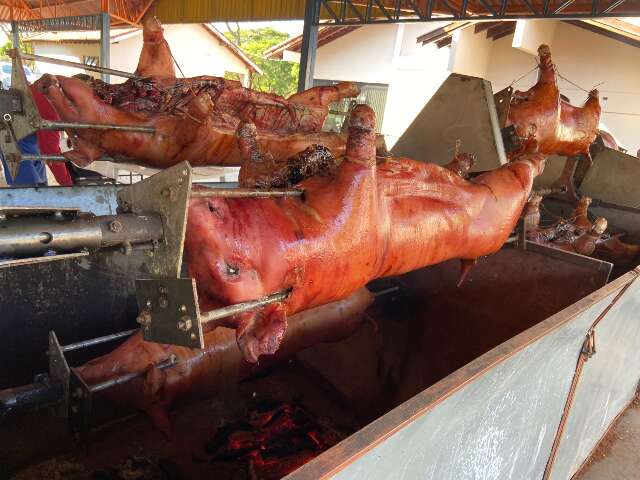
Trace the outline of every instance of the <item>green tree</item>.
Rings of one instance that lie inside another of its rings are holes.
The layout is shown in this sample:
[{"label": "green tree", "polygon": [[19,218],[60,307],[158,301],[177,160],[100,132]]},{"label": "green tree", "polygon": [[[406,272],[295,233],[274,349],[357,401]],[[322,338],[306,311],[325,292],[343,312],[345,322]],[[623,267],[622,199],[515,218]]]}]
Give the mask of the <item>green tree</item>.
[{"label": "green tree", "polygon": [[227,24],[228,30],[224,35],[243,50],[254,63],[263,71],[262,75],[254,75],[251,80],[251,88],[262,91],[275,93],[286,97],[296,92],[297,86],[299,66],[297,63],[266,59],[263,56],[265,51],[277,44],[289,38],[288,34],[269,27],[257,29],[240,29],[237,23],[234,29],[230,24]]},{"label": "green tree", "polygon": [[[0,46],[0,60],[5,61],[12,61],[8,54],[11,49],[13,49],[13,45],[12,40],[8,40],[5,44]],[[21,35],[20,42],[20,49],[27,53],[33,53],[33,44],[24,42]],[[25,62],[28,66],[33,67],[34,62]]]}]

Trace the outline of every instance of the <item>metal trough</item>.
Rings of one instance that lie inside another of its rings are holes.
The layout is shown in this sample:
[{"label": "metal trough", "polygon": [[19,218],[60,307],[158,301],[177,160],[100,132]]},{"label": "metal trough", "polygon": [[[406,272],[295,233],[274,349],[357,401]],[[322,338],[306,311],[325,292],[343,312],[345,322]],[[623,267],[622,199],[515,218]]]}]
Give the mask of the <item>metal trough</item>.
[{"label": "metal trough", "polygon": [[[390,295],[368,312],[371,320],[346,341],[315,346],[298,355],[306,375],[329,390],[313,394],[339,398],[358,417],[360,430],[288,476],[293,479],[345,478],[352,479],[570,478],[579,468],[614,419],[634,397],[640,374],[635,368],[640,360],[640,319],[634,314],[640,306],[640,285],[637,271],[625,273],[609,283],[612,264],[527,243],[526,248],[509,246],[475,266],[461,288],[456,288],[460,262],[453,261],[371,284],[375,291],[399,285],[398,295]],[[46,332],[55,328],[65,344],[134,327],[135,297],[132,279],[138,275],[135,261],[124,271],[116,252],[89,258],[71,259],[50,264],[31,264],[0,272],[0,291],[21,293],[2,297],[5,312],[0,323],[2,365],[1,388],[27,382],[46,367]],[[35,459],[58,454],[73,447],[64,441],[65,429],[41,412],[3,424],[0,436],[0,462],[11,470],[20,469]],[[28,200],[34,205],[60,204],[57,191],[66,190],[64,198],[70,207],[79,202],[98,215],[115,210],[115,189],[107,186],[94,189],[41,189]],[[101,431],[100,445],[90,450],[94,460],[113,450],[127,448],[132,442],[118,441],[117,434],[147,438],[148,449],[159,448],[158,432],[138,426],[119,425],[115,432]],[[615,227],[640,235],[640,212],[629,208],[599,206]],[[26,204],[20,189],[1,191],[4,206]],[[210,429],[207,416],[199,415],[198,428],[186,420],[190,432]],[[193,462],[177,449],[176,461]],[[248,393],[240,388],[236,398],[244,399]],[[28,425],[38,426],[36,437]],[[287,386],[295,394],[296,385]]]}]

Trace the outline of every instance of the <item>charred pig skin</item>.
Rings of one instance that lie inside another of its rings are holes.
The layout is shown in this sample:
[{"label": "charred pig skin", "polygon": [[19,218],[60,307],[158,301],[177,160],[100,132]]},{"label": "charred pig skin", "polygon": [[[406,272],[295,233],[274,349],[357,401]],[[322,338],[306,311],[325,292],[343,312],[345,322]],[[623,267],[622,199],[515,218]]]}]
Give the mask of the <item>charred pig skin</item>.
[{"label": "charred pig skin", "polygon": [[315,87],[285,99],[278,95],[245,88],[237,81],[210,76],[177,79],[171,51],[158,21],[152,18],[145,21],[143,32],[144,42],[136,73],[140,78],[113,85],[89,78],[82,79],[45,75],[37,83],[64,121],[107,123],[156,127],[156,135],[142,135],[130,132],[78,130],[68,130],[73,149],[65,156],[83,167],[104,155],[151,167],[164,168],[186,160],[195,166],[208,165],[238,165],[239,157],[233,134],[241,121],[249,121],[256,125],[261,137],[261,146],[283,161],[313,144],[323,144],[337,156],[344,153],[344,135],[320,132],[329,111],[329,104],[359,95],[359,88],[352,83],[343,82],[333,86]]}]

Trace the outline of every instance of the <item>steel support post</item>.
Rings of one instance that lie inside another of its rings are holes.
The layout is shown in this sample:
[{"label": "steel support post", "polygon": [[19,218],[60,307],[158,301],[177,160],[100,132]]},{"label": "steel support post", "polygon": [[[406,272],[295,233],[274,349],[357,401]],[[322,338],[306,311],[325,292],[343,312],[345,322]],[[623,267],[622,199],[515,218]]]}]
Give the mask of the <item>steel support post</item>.
[{"label": "steel support post", "polygon": [[303,32],[303,39],[301,53],[298,86],[298,92],[301,92],[313,86],[314,71],[317,49],[318,27],[315,21],[316,13],[319,4],[319,0],[306,0],[305,13]]},{"label": "steel support post", "polygon": [[[109,14],[105,12],[100,12],[100,51],[99,66],[107,68],[110,66],[110,18]],[[102,72],[101,79],[105,82],[110,82],[110,75]]]},{"label": "steel support post", "polygon": [[19,32],[17,22],[13,21],[11,22],[12,34],[12,40],[13,48],[18,49],[20,48],[19,41]]}]

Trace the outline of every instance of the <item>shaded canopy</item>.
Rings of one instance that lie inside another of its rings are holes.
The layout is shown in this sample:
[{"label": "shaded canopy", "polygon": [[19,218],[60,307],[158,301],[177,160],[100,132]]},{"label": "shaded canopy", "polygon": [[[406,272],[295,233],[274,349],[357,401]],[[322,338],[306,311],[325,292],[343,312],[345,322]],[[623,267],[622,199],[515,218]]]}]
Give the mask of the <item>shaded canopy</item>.
[{"label": "shaded canopy", "polygon": [[[340,24],[358,24],[379,21],[406,21],[492,18],[524,18],[572,16],[619,16],[640,15],[640,0],[318,0],[317,20]],[[0,0],[0,21],[19,20],[19,21],[95,15],[101,12],[109,12],[113,25],[139,24],[143,16],[151,10],[165,23],[204,23],[216,21],[258,21],[303,19],[306,0],[95,0]]]}]

